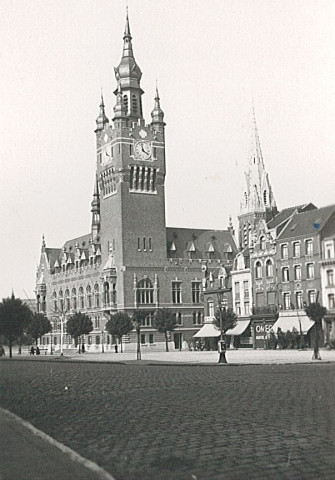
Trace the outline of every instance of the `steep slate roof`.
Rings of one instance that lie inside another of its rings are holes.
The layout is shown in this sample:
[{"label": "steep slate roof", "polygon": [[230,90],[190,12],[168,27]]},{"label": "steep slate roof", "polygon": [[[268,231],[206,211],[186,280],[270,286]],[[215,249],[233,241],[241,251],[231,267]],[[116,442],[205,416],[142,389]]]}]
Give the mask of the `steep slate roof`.
[{"label": "steep slate roof", "polygon": [[200,258],[204,259],[208,257],[208,254],[211,250],[211,245],[214,247],[213,258],[225,258],[224,253],[231,251],[234,257],[237,252],[235,241],[229,230],[209,230],[185,228],[177,228],[169,227],[166,229],[168,249],[167,255],[170,256],[171,252],[170,248],[173,242],[176,247],[174,253],[177,258],[189,258],[190,245],[194,244],[195,248],[194,254],[194,258]]},{"label": "steep slate roof", "polygon": [[286,221],[297,211],[297,212],[301,212],[309,210],[316,209],[315,205],[311,204],[313,203],[307,203],[309,204],[304,204],[297,206],[291,207],[284,209],[279,212],[267,223],[267,227],[270,229],[276,228],[277,227]]},{"label": "steep slate roof", "polygon": [[53,268],[55,263],[57,259],[59,259],[61,253],[61,249],[59,248],[45,248],[45,252],[47,256],[50,267]]},{"label": "steep slate roof", "polygon": [[278,237],[278,239],[283,239],[300,236],[307,235],[311,235],[319,233],[325,226],[329,218],[335,210],[335,205],[331,205],[326,207],[325,207],[301,213],[295,213]]},{"label": "steep slate roof", "polygon": [[91,236],[91,233],[85,235],[66,241],[63,247],[64,249],[65,247],[67,252],[69,249],[71,246],[73,251],[76,243],[78,243],[79,248],[83,249],[82,243],[85,242],[85,244],[84,248],[86,249],[88,248]]}]

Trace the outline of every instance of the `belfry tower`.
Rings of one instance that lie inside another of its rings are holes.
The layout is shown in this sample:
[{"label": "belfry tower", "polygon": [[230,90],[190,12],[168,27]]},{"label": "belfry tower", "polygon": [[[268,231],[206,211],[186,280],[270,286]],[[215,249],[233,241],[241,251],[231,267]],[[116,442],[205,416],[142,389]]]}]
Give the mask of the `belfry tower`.
[{"label": "belfry tower", "polygon": [[[100,112],[96,122],[97,168],[96,174],[98,189],[94,196],[95,201],[92,210],[95,214],[95,231],[99,233],[103,263],[107,261],[111,252],[116,266],[125,267],[129,265],[134,267],[148,263],[155,265],[166,256],[165,192],[164,194],[165,168],[164,114],[161,108],[157,87],[154,102],[151,123],[146,124],[143,116],[142,103],[143,91],[140,84],[142,73],[134,57],[128,14],[127,12],[123,43],[123,49],[121,61],[115,69],[116,87],[114,91],[116,97],[111,124],[106,116],[104,102],[101,101]],[[99,198],[99,217],[97,212]]]},{"label": "belfry tower", "polygon": [[255,118],[255,113],[253,108],[253,129],[251,154],[249,160],[248,169],[245,173],[245,183],[243,191],[243,195],[240,207],[240,214],[238,218],[239,222],[239,247],[244,248],[248,246],[250,234],[256,224],[262,219],[269,221],[277,212],[277,208],[268,174],[266,173],[261,148],[258,131]]}]

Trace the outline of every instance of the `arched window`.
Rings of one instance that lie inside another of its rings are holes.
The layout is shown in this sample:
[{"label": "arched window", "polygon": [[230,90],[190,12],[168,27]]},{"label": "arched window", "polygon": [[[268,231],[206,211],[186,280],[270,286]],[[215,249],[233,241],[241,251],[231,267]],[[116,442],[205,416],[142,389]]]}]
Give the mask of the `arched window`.
[{"label": "arched window", "polygon": [[72,306],[73,310],[76,310],[77,308],[77,293],[75,288],[73,288],[72,291]]},{"label": "arched window", "polygon": [[266,245],[266,241],[265,236],[262,236],[260,239],[260,250],[263,250],[261,251],[265,250]]},{"label": "arched window", "polygon": [[273,264],[271,260],[267,260],[266,265],[266,277],[273,277]]},{"label": "arched window", "polygon": [[110,302],[109,287],[109,283],[107,282],[105,282],[103,286],[104,290],[103,289],[104,293],[104,302],[105,304],[109,304]]},{"label": "arched window", "polygon": [[258,279],[262,278],[262,265],[260,261],[257,261],[255,265],[255,278]]},{"label": "arched window", "polygon": [[154,289],[152,283],[149,279],[142,279],[138,284],[138,303],[141,304],[151,304],[155,302],[153,300],[154,296]]},{"label": "arched window", "polygon": [[248,196],[246,192],[244,192],[244,206],[247,207],[248,201]]},{"label": "arched window", "polygon": [[92,308],[92,294],[91,287],[89,284],[86,288],[87,304],[88,308]]},{"label": "arched window", "polygon": [[66,289],[65,294],[65,307],[66,311],[69,311],[70,309],[70,293],[69,289]]},{"label": "arched window", "polygon": [[79,290],[79,307],[80,309],[84,309],[84,292],[83,287],[80,287]]},{"label": "arched window", "polygon": [[59,292],[59,304],[61,312],[63,311],[64,307],[63,291],[61,289]]},{"label": "arched window", "polygon": [[128,112],[128,99],[127,95],[123,95],[123,102],[126,112],[127,114]]},{"label": "arched window", "polygon": [[58,307],[57,296],[57,294],[55,290],[52,295],[53,308],[55,312],[56,310],[57,312]]},{"label": "arched window", "polygon": [[100,306],[100,298],[99,285],[97,284],[95,284],[94,289],[95,305],[95,307],[99,308]]}]

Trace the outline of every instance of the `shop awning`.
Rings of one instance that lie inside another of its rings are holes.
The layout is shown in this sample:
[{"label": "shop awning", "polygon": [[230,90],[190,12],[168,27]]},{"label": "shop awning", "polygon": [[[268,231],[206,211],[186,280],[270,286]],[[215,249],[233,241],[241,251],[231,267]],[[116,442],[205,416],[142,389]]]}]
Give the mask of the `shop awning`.
[{"label": "shop awning", "polygon": [[292,314],[284,314],[279,317],[272,327],[273,333],[277,333],[279,327],[283,333],[285,333],[294,329],[296,329],[298,333],[306,334],[311,328],[315,322],[305,315],[299,315],[295,312]]},{"label": "shop awning", "polygon": [[240,335],[246,330],[250,323],[250,320],[238,320],[237,323],[234,328],[227,330],[226,335],[235,336]]},{"label": "shop awning", "polygon": [[220,334],[220,330],[212,323],[205,323],[202,327],[193,337],[198,338],[214,337],[218,337]]}]

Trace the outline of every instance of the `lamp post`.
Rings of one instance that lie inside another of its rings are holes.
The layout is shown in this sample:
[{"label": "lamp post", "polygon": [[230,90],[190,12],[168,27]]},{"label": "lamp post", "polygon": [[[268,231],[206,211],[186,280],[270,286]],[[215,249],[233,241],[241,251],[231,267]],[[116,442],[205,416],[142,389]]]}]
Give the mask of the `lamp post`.
[{"label": "lamp post", "polygon": [[50,355],[53,355],[52,340],[52,333],[51,331],[50,338]]},{"label": "lamp post", "polygon": [[104,353],[104,333],[102,329],[101,334],[101,339],[102,349],[102,353]]},{"label": "lamp post", "polygon": [[226,346],[225,337],[223,329],[223,308],[225,311],[225,306],[223,305],[224,301],[224,292],[220,287],[217,291],[218,304],[219,308],[220,328],[220,339],[218,344],[219,358],[218,363],[227,363],[226,357],[225,354],[226,350]]}]

